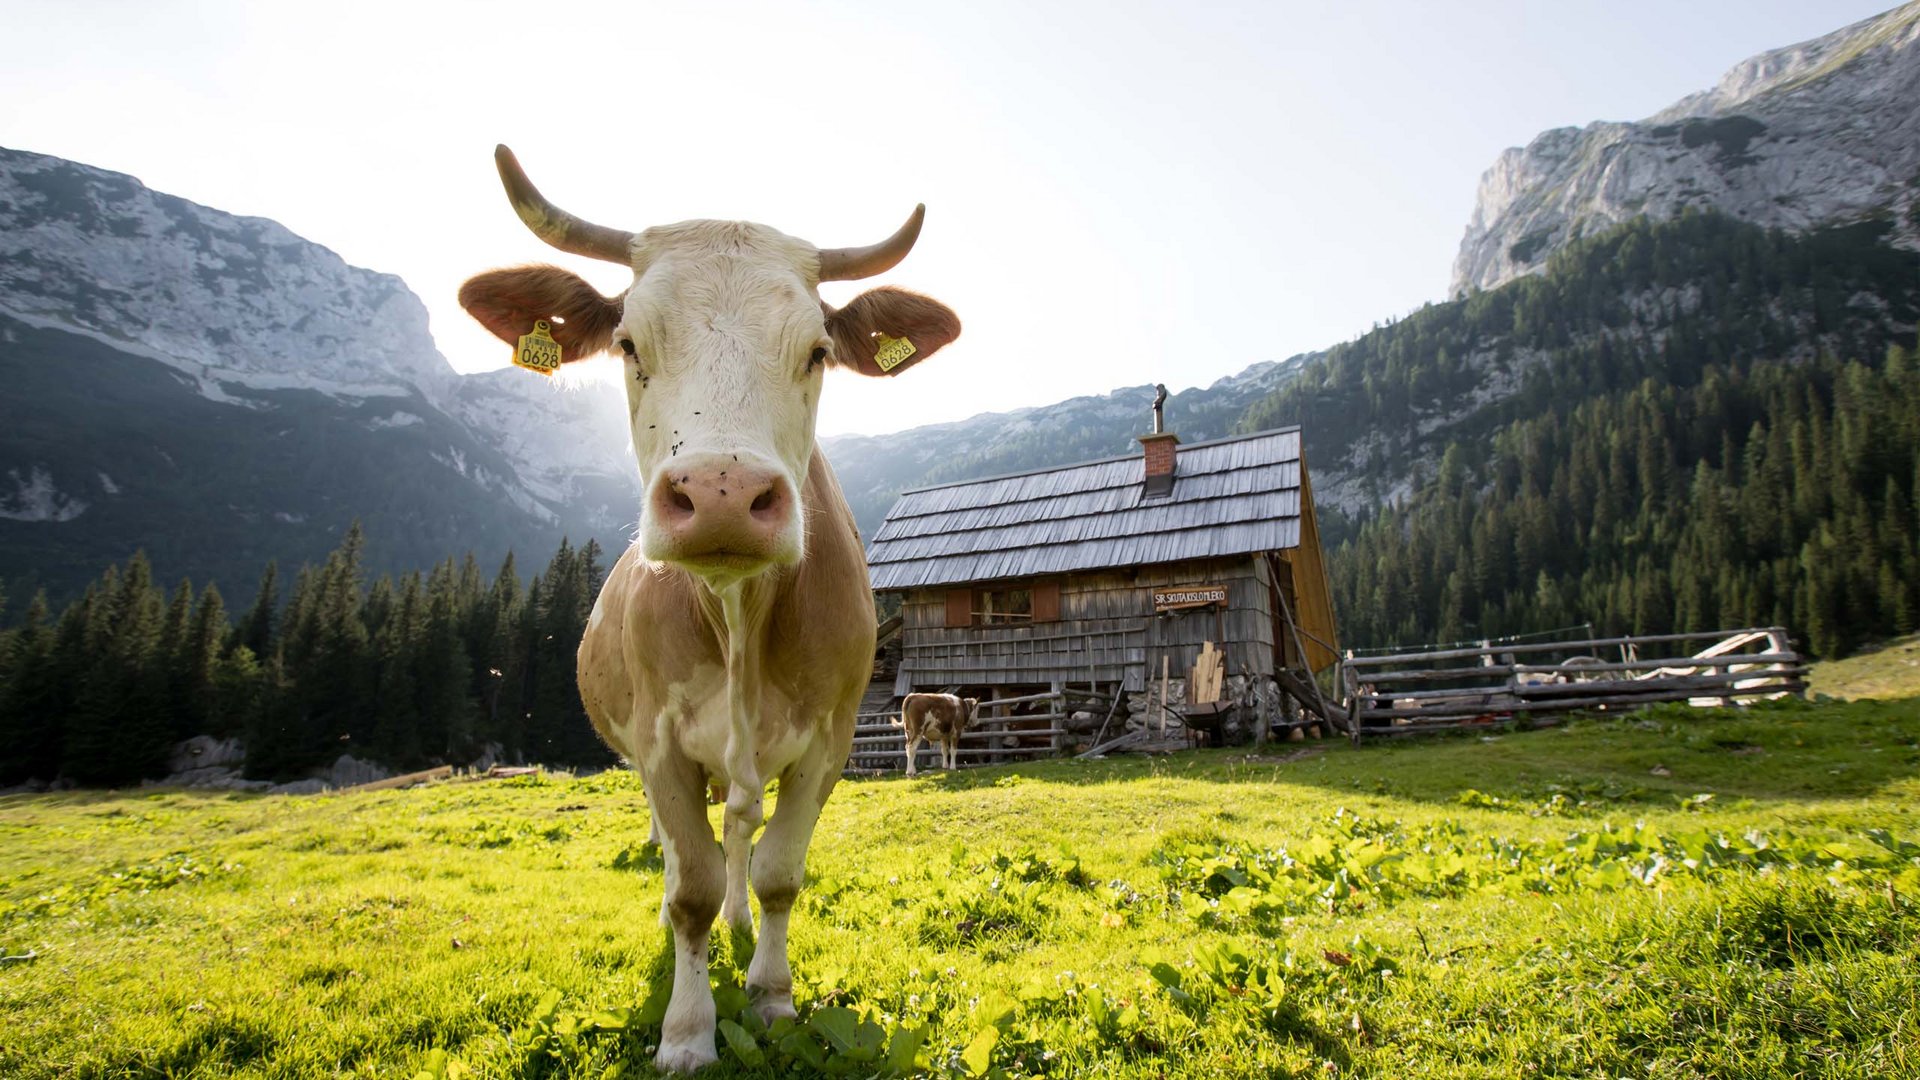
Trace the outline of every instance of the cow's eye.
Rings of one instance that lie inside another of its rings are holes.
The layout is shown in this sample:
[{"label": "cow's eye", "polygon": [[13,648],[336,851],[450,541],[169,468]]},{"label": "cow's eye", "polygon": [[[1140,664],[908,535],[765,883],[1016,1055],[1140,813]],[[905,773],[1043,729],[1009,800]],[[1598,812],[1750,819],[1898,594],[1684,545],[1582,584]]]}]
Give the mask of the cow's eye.
[{"label": "cow's eye", "polygon": [[636,357],[636,348],[632,338],[620,338],[619,343],[621,348],[627,357],[632,358]]},{"label": "cow's eye", "polygon": [[811,351],[807,369],[809,373],[816,367],[824,363],[827,356],[827,351],[825,347],[816,347]]}]

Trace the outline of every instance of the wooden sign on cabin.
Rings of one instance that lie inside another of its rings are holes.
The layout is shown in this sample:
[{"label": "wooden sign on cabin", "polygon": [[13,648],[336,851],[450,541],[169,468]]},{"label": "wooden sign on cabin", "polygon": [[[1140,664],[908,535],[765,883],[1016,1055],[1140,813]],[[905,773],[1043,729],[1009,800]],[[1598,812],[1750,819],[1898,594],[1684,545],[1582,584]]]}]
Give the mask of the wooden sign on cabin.
[{"label": "wooden sign on cabin", "polygon": [[1229,597],[1226,585],[1190,585],[1154,589],[1152,595],[1154,611],[1159,612],[1182,609],[1224,605]]}]

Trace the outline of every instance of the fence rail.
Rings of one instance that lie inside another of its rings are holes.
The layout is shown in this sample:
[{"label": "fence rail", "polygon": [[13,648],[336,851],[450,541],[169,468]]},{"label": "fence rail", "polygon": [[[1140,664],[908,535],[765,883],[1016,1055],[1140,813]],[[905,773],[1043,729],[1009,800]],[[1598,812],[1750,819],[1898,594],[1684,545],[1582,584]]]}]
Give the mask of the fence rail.
[{"label": "fence rail", "polygon": [[[1692,633],[1537,642],[1484,642],[1474,647],[1348,657],[1340,663],[1352,738],[1401,735],[1471,726],[1514,717],[1587,709],[1625,709],[1681,700],[1705,707],[1804,692],[1808,669],[1783,627],[1765,627]],[[1680,655],[1689,643],[1708,643],[1689,655]],[[1655,656],[1641,659],[1643,648]]]}]

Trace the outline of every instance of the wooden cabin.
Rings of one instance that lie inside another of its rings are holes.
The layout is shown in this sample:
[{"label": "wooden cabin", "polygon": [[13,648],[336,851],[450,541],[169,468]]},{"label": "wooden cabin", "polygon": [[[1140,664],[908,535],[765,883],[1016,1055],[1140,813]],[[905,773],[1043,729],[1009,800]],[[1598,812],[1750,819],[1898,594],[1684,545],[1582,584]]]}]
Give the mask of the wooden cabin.
[{"label": "wooden cabin", "polygon": [[1298,426],[1182,446],[1171,432],[1141,436],[1142,454],[907,491],[895,504],[870,543],[868,557],[875,591],[900,596],[899,658],[892,692],[957,691],[989,701],[1081,688],[1115,702],[1163,688],[1163,675],[1180,689],[1204,649],[1219,653],[1226,696],[1270,726],[1306,722],[1298,708],[1325,712],[1311,675],[1338,661],[1338,638]]}]

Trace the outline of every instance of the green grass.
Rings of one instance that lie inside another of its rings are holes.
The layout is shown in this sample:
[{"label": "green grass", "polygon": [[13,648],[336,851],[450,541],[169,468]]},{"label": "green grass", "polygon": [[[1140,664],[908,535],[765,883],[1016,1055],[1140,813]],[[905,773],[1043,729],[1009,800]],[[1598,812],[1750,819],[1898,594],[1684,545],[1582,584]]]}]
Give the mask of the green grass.
[{"label": "green grass", "polygon": [[1810,688],[1816,693],[1849,700],[1866,698],[1891,699],[1920,697],[1920,633],[1893,641],[1843,660],[1825,662],[1816,666],[1810,679]]},{"label": "green grass", "polygon": [[[1232,750],[1094,763],[1058,762],[841,784],[821,821],[792,935],[801,1023],[761,1029],[745,1008],[733,946],[716,933],[722,1063],[704,1074],[1503,1077],[1920,1076],[1920,701],[1775,705],[1744,712],[1672,709],[1545,730],[1350,749],[1284,762]],[[647,1076],[669,956],[656,921],[662,878],[638,785],[622,773],[302,799],[157,791],[0,797],[0,954],[0,1001],[0,1075],[9,1076]]]}]

